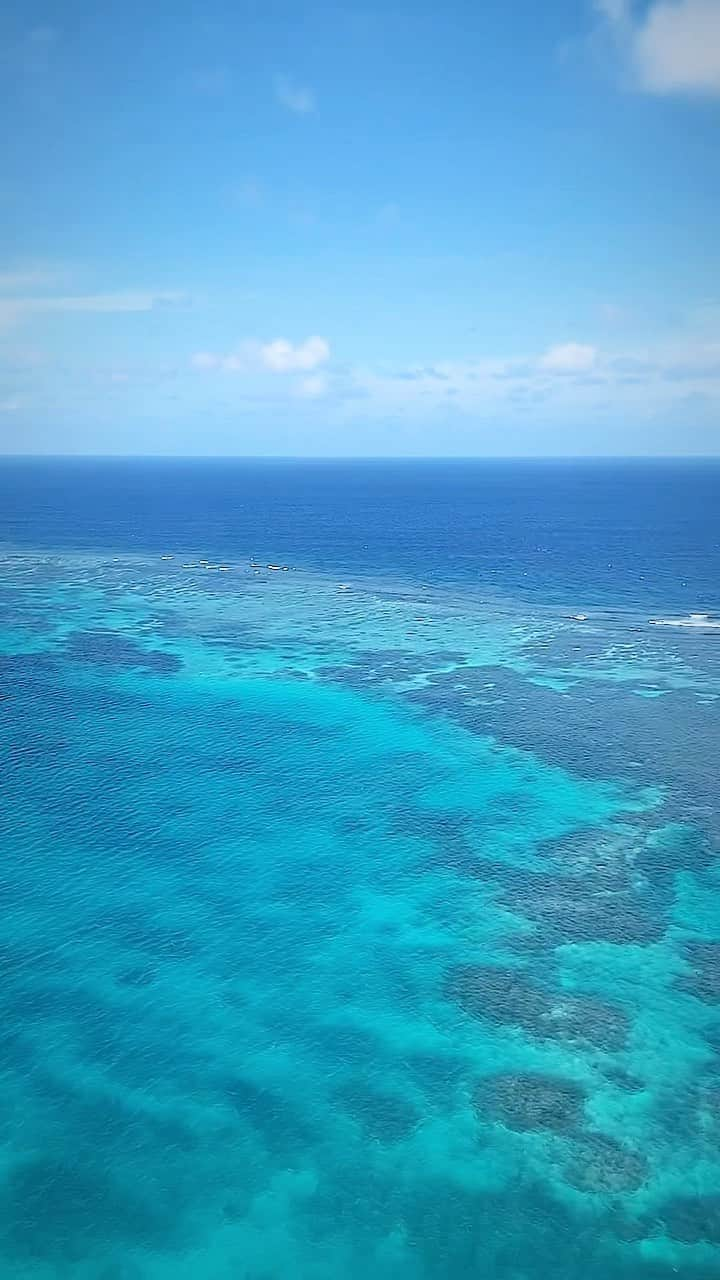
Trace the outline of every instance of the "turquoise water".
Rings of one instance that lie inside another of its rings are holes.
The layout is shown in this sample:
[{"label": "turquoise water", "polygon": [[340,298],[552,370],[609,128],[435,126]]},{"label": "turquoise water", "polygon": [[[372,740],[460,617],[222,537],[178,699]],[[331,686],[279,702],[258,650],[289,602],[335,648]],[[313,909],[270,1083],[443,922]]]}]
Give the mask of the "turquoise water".
[{"label": "turquoise water", "polygon": [[710,617],[694,628],[659,627],[643,609],[597,607],[581,622],[567,609],[446,581],[251,566],[249,555],[201,564],[169,547],[164,553],[6,548],[2,561],[2,986],[3,1007],[0,1250],[3,1274],[28,1280],[316,1280],[373,1275],[409,1280],[479,1276],[511,1280],[720,1275],[720,830],[716,800],[720,645]]}]

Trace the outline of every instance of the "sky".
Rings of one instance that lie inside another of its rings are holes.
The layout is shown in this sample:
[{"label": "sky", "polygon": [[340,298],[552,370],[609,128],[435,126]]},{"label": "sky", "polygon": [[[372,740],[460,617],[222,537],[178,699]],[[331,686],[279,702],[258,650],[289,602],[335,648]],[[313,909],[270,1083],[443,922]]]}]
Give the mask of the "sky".
[{"label": "sky", "polygon": [[6,0],[0,22],[0,453],[397,456],[720,454],[720,0],[333,0],[125,0],[121,5],[88,0]]}]

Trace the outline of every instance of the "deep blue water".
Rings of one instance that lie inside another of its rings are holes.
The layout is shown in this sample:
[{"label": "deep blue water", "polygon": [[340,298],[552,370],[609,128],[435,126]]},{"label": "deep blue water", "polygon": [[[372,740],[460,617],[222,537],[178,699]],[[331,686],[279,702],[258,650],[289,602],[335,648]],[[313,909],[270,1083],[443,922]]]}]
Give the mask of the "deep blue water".
[{"label": "deep blue water", "polygon": [[667,1280],[720,1275],[720,465],[716,462],[346,462],[7,460],[0,462],[0,1001],[0,1275],[38,1280],[355,1280],[371,1269],[379,1280]]},{"label": "deep blue water", "polygon": [[6,460],[0,468],[1,533],[9,542],[72,549],[162,552],[169,546],[192,553],[200,545],[217,557],[253,553],[329,572],[400,575],[440,583],[465,581],[526,594],[544,601],[579,597],[679,609],[717,607],[720,599],[720,464],[717,460],[651,461],[408,461],[118,460]]}]

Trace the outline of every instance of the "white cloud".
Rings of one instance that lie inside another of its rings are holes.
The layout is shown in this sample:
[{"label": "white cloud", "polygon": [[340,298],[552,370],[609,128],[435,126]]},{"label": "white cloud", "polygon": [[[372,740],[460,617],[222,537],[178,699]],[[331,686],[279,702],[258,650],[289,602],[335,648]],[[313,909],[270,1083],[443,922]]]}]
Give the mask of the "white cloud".
[{"label": "white cloud", "polygon": [[315,110],[315,97],[313,92],[310,88],[302,86],[285,76],[275,76],[274,85],[275,95],[278,102],[289,110],[297,114],[309,114]]},{"label": "white cloud", "polygon": [[634,82],[641,90],[652,93],[720,94],[720,0],[655,0],[643,14],[636,14],[630,0],[596,0],[596,7],[608,23],[616,38],[622,55],[627,62]]},{"label": "white cloud", "polygon": [[539,359],[539,366],[542,370],[552,373],[585,373],[594,367],[597,357],[597,349],[590,345],[571,342],[550,347]]},{"label": "white cloud", "polygon": [[331,353],[327,340],[318,336],[312,336],[295,346],[285,339],[277,339],[260,347],[260,360],[265,367],[275,372],[284,372],[306,370],[312,370],[327,362]]},{"label": "white cloud", "polygon": [[[461,361],[437,361],[433,364],[390,369],[376,366],[350,369],[339,387],[344,417],[356,414],[351,390],[363,391],[364,397],[357,411],[365,418],[387,421],[388,415],[400,415],[405,421],[433,420],[444,423],[449,412],[466,414],[474,419],[532,421],[540,410],[559,422],[575,423],[609,415],[616,419],[625,412],[639,421],[655,414],[678,414],[681,422],[687,396],[703,397],[704,412],[720,414],[720,337],[709,340],[605,351],[577,343],[554,346],[542,353]],[[327,399],[335,408],[339,391],[334,377]]]},{"label": "white cloud", "polygon": [[326,363],[330,357],[330,345],[324,337],[312,336],[295,345],[286,339],[279,338],[266,343],[250,341],[241,344],[236,350],[226,353],[203,351],[194,354],[191,358],[192,367],[201,370],[221,370],[227,372],[248,372],[267,371],[273,373],[311,372]]},{"label": "white cloud", "polygon": [[636,38],[636,59],[642,82],[647,89],[656,93],[684,91],[720,94],[720,2],[716,0],[681,0],[680,3],[659,3],[652,8]]},{"label": "white cloud", "polygon": [[15,396],[0,400],[0,413],[11,413],[19,411],[21,407],[20,401]]},{"label": "white cloud", "polygon": [[[68,415],[74,404],[82,412],[89,381],[97,407],[129,400],[134,412],[147,414],[153,397],[174,395],[226,418],[234,411],[264,411],[279,418],[292,411],[297,422],[328,422],[342,435],[345,424],[369,424],[379,432],[395,421],[407,424],[411,437],[417,423],[435,424],[443,444],[447,425],[462,420],[468,424],[497,423],[533,431],[541,421],[564,424],[569,432],[600,422],[648,422],[658,414],[678,424],[682,443],[682,424],[692,422],[695,403],[708,437],[720,419],[720,317],[707,318],[697,332],[675,330],[663,341],[643,343],[624,332],[607,336],[597,348],[578,342],[521,350],[477,351],[461,358],[425,357],[400,364],[387,360],[347,365],[332,357],[326,339],[250,341],[219,351],[197,349],[191,367],[163,369],[155,363],[125,364],[115,359],[88,377],[83,351],[67,370],[65,358],[50,355],[39,378],[30,367],[17,378],[0,353],[6,372],[0,400],[6,400],[0,435],[25,420],[29,396],[45,395],[49,407],[59,402]],[[20,396],[20,412],[12,412]]]}]

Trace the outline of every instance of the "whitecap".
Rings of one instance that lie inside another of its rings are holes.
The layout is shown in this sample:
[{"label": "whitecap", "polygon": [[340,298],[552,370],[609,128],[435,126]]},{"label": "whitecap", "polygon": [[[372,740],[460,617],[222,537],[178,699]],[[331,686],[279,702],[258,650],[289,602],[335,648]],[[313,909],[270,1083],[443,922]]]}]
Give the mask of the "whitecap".
[{"label": "whitecap", "polygon": [[683,617],[677,618],[654,618],[649,620],[652,625],[682,627],[687,628],[720,629],[720,619],[713,618],[706,613],[693,612]]}]

